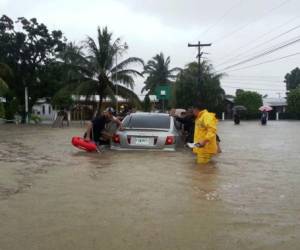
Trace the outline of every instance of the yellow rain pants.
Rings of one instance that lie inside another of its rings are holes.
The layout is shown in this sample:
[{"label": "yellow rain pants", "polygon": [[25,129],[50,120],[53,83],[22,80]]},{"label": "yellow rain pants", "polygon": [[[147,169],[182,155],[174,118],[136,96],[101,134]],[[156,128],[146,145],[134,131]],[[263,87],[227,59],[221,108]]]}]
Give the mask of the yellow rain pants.
[{"label": "yellow rain pants", "polygon": [[200,164],[205,164],[209,163],[212,157],[212,156],[213,155],[204,153],[201,153],[197,154],[197,163]]}]

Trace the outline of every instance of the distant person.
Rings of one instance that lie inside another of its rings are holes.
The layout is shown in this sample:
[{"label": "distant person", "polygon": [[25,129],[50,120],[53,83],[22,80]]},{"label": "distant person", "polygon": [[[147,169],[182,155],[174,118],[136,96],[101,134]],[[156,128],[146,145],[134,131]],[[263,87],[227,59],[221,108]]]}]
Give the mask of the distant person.
[{"label": "distant person", "polygon": [[233,115],[234,120],[234,124],[237,125],[241,124],[240,123],[240,115],[236,110]]},{"label": "distant person", "polygon": [[193,107],[193,112],[196,119],[195,122],[194,145],[193,151],[197,156],[197,164],[205,164],[209,163],[212,157],[218,152],[217,139],[217,125],[218,121],[214,113],[211,113],[207,111],[202,103],[198,103]]},{"label": "distant person", "polygon": [[112,123],[113,123],[117,124],[117,128],[118,127],[122,126],[121,121],[115,117],[114,116],[114,109],[112,108],[107,108],[102,114],[95,117],[88,125],[88,127],[84,137],[85,137],[86,140],[92,140],[98,144],[101,145],[108,145],[113,135],[113,132],[112,134],[109,128],[107,131],[107,124]]},{"label": "distant person", "polygon": [[57,116],[62,118],[61,121],[62,122],[58,125],[61,127],[65,126],[64,125],[64,122],[66,122],[66,125],[69,126],[69,122],[68,113],[66,109],[62,110],[60,110],[57,115]]},{"label": "distant person", "polygon": [[261,121],[261,125],[267,125],[268,115],[269,114],[265,111],[262,112]]},{"label": "distant person", "polygon": [[64,120],[69,128],[69,120],[68,113],[66,109],[64,109],[64,113],[63,117],[64,115],[62,123],[63,122],[64,124]]},{"label": "distant person", "polygon": [[217,133],[216,135],[217,147],[217,151],[218,153],[222,153],[222,150],[220,144],[221,141],[219,136],[218,135]]}]

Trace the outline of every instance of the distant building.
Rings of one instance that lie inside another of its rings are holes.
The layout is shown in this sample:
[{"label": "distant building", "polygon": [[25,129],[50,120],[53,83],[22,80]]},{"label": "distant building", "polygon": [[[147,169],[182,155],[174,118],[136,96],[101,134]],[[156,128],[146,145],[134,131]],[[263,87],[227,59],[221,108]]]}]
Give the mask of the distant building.
[{"label": "distant building", "polygon": [[276,119],[276,114],[280,115],[281,113],[285,113],[287,109],[287,102],[286,98],[263,98],[263,105],[267,105],[273,108],[273,110],[269,112],[269,119],[274,120]]},{"label": "distant building", "polygon": [[[287,103],[286,98],[271,98],[265,97],[267,98],[263,98],[263,105],[266,105],[271,107],[274,109],[270,112],[269,113],[269,119],[276,119],[276,114],[277,112],[279,116],[281,113],[285,113],[287,109]],[[226,95],[225,100],[225,115],[226,119],[231,119],[232,117],[232,109],[234,105],[234,99],[235,97],[230,95]]]},{"label": "distant building", "polygon": [[287,101],[286,98],[263,98],[263,104],[266,105],[271,106],[275,112],[283,113],[286,112],[287,105]]},{"label": "distant building", "polygon": [[32,113],[41,117],[42,120],[51,121],[55,119],[57,115],[57,111],[55,110],[54,109],[50,102],[47,98],[40,98],[42,99],[38,99],[35,104],[32,108]]},{"label": "distant building", "polygon": [[224,102],[225,108],[225,118],[228,119],[232,119],[232,112],[233,114],[232,110],[234,106],[234,99],[235,97],[230,95],[226,95],[225,98]]}]

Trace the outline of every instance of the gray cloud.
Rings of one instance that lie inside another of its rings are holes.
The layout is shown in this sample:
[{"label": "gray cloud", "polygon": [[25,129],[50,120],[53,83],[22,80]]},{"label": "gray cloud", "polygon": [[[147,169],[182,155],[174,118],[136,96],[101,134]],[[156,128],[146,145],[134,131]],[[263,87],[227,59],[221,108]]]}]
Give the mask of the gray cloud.
[{"label": "gray cloud", "polygon": [[[279,25],[298,15],[300,7],[300,1],[294,0],[287,1],[284,5],[276,9],[285,0],[254,0],[250,1],[242,0],[214,0],[208,1],[184,0],[166,0],[162,1],[154,0],[123,0],[103,1],[95,0],[85,1],[67,0],[63,1],[53,0],[36,1],[32,0],[0,0],[0,14],[6,14],[14,18],[19,16],[36,17],[53,29],[61,29],[70,40],[82,41],[88,35],[94,36],[98,25],[102,26],[106,25],[113,31],[115,35],[120,37],[129,44],[130,48],[128,55],[141,56],[145,61],[161,51],[171,56],[173,66],[183,67],[187,63],[195,59],[196,51],[187,47],[187,43],[200,40],[204,42],[214,42],[212,47],[205,50],[210,53],[209,58],[214,65],[218,65],[225,60],[241,53],[256,44],[261,43],[299,24],[300,19],[296,19],[290,23],[277,29]],[[221,83],[230,94],[235,91],[234,87],[256,88],[260,93],[275,96],[278,91],[284,94],[284,84],[280,83],[285,73],[299,65],[299,56],[288,59],[243,70],[231,72]],[[289,34],[250,51],[242,57],[233,59],[223,66],[229,65],[251,56],[260,51],[265,50],[276,44],[292,38],[299,34],[299,29]],[[268,56],[244,65],[246,66],[300,51],[300,46],[298,44]],[[259,40],[260,35],[275,29],[273,32]],[[142,85],[142,79],[139,79],[136,90],[139,91]],[[221,21],[220,19],[229,8],[233,8]],[[240,31],[230,34],[240,28]],[[209,32],[203,32],[209,28]],[[222,69],[221,65],[216,69]]]}]

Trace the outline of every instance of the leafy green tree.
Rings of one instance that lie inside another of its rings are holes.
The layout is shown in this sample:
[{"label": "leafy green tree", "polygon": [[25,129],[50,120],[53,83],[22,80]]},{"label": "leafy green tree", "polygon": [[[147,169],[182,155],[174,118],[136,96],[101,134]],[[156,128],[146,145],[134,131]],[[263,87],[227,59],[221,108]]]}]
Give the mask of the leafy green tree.
[{"label": "leafy green tree", "polygon": [[15,119],[14,118],[15,114],[18,113],[20,114],[20,104],[18,100],[15,96],[13,90],[12,92],[9,88],[5,95],[6,101],[6,103],[4,103],[5,114],[5,118],[9,120]]},{"label": "leafy green tree", "polygon": [[250,117],[248,118],[252,118],[257,117],[255,116],[259,114],[259,107],[263,105],[262,97],[259,93],[251,91],[238,91],[235,100],[235,105],[241,105],[246,107],[247,109],[247,115]]},{"label": "leafy green tree", "polygon": [[[220,84],[220,79],[222,75],[213,73],[213,69],[211,65],[204,61],[202,64],[202,71],[203,81],[199,83],[199,71],[198,64],[195,62],[189,63],[186,67],[179,75],[177,80],[175,84],[175,96],[174,105],[179,108],[187,108],[193,106],[197,101],[201,101],[206,104],[206,105],[209,110],[217,113],[223,111],[223,105],[225,93]],[[202,90],[203,93],[199,93],[201,88]],[[203,83],[203,86],[198,85]]]},{"label": "leafy green tree", "polygon": [[41,75],[41,79],[45,88],[43,91],[45,97],[50,97],[52,103],[56,108],[65,109],[69,109],[74,103],[72,98],[72,94],[76,94],[75,90],[76,88],[76,84],[78,85],[83,78],[82,72],[77,68],[80,63],[81,57],[85,57],[82,51],[82,47],[78,46],[74,43],[67,43],[65,48],[58,56],[57,60],[50,63],[45,67]]},{"label": "leafy green tree", "polygon": [[62,110],[63,109],[69,109],[74,103],[74,99],[73,101],[71,94],[70,96],[70,92],[67,89],[63,88],[62,88],[53,96],[52,101],[52,105],[58,109]]},{"label": "leafy green tree", "polygon": [[118,87],[118,95],[125,98],[129,99],[137,105],[140,105],[140,101],[137,95],[133,92],[134,82],[134,77],[143,75],[137,70],[129,67],[135,64],[138,66],[143,66],[143,62],[140,58],[134,57],[130,57],[117,63],[117,57],[120,59],[124,53],[128,48],[126,44],[122,44],[120,38],[113,40],[111,31],[110,33],[106,27],[102,29],[98,27],[96,40],[90,37],[89,36],[85,42],[85,47],[87,51],[87,57],[79,50],[75,51],[66,51],[64,59],[69,70],[68,74],[70,77],[68,80],[70,84],[65,86],[65,88],[69,88],[75,93],[89,97],[97,95],[100,96],[97,110],[102,107],[103,99],[109,97],[111,100],[116,101],[115,92]]},{"label": "leafy green tree", "polygon": [[0,96],[3,96],[6,91],[8,88],[8,87],[5,81],[1,78],[0,79]]},{"label": "leafy green tree", "polygon": [[145,112],[150,112],[151,110],[151,101],[149,97],[149,95],[146,95],[144,99],[143,106]]},{"label": "leafy green tree", "polygon": [[294,114],[300,118],[300,87],[297,88],[292,90],[291,89],[287,96],[288,111]]},{"label": "leafy green tree", "polygon": [[238,95],[243,93],[246,92],[242,89],[237,89],[235,94],[236,94],[237,97]]},{"label": "leafy green tree", "polygon": [[[13,75],[12,71],[9,66],[3,63],[0,63],[0,97],[6,97],[7,100],[8,101],[9,101],[9,98],[7,98],[9,96],[7,96],[10,91],[10,90],[7,83],[13,80]],[[5,118],[8,113],[9,115],[9,112],[5,112],[5,104],[0,101],[0,118]],[[6,106],[8,106],[8,102],[7,103],[6,101]]]},{"label": "leafy green tree", "polygon": [[297,67],[294,69],[289,73],[285,75],[285,77],[286,89],[289,90],[295,89],[300,86],[300,69]]},{"label": "leafy green tree", "polygon": [[[48,64],[56,60],[58,54],[64,49],[65,43],[62,32],[58,30],[50,31],[48,29],[44,24],[38,22],[36,18],[27,19],[23,17],[18,18],[16,22],[4,15],[0,18],[0,60],[8,65],[14,73],[14,81],[9,83],[9,87],[13,91],[19,102],[24,103],[24,88],[27,87],[29,92],[29,107],[31,108],[37,99],[44,96],[44,92],[45,88],[44,83],[40,78]],[[23,106],[23,114],[24,112],[24,104]]]},{"label": "leafy green tree", "polygon": [[163,53],[160,53],[155,56],[150,60],[147,63],[144,68],[144,72],[143,73],[147,75],[147,77],[144,83],[145,85],[142,90],[142,92],[147,91],[149,95],[150,94],[155,94],[155,90],[157,86],[162,85],[168,84],[172,83],[172,80],[175,80],[177,76],[181,69],[179,68],[174,68],[170,69],[170,65],[171,61],[169,55],[166,59]]},{"label": "leafy green tree", "polygon": [[5,111],[4,106],[2,102],[0,102],[0,118],[5,118]]},{"label": "leafy green tree", "polygon": [[6,94],[8,90],[8,86],[7,82],[11,81],[13,77],[13,74],[11,70],[8,65],[4,64],[5,63],[0,63],[0,96],[2,96]]}]

